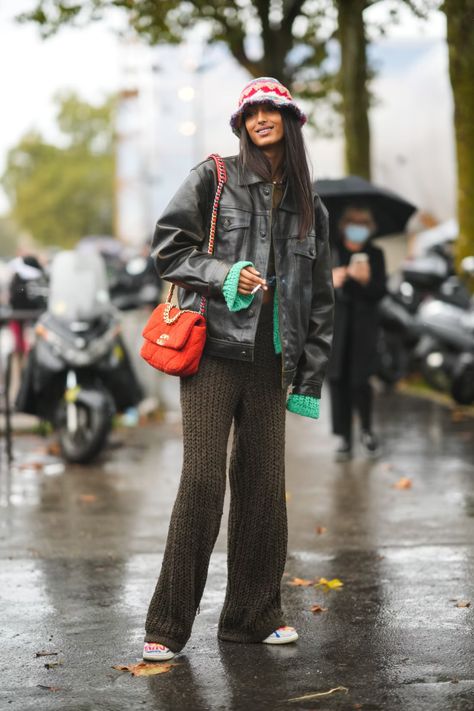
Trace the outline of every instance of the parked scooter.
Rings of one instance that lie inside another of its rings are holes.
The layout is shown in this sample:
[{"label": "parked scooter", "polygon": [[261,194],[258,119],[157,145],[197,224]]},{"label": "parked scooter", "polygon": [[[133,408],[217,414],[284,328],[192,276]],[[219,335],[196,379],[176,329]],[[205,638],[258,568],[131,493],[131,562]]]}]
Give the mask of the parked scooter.
[{"label": "parked scooter", "polygon": [[413,370],[413,350],[420,337],[421,333],[417,317],[418,299],[413,287],[409,282],[405,281],[401,273],[394,275],[388,280],[387,293],[379,305],[379,329],[377,346],[378,354],[378,365],[377,374],[380,379],[388,385],[392,385]]},{"label": "parked scooter", "polygon": [[[466,405],[474,403],[474,300],[468,308],[447,302],[440,297],[426,299],[419,308],[418,315],[422,335],[415,352],[425,378],[432,387],[442,391],[449,392],[456,402]],[[466,274],[474,276],[474,257],[467,257],[461,262],[461,267]]]},{"label": "parked scooter", "polygon": [[122,311],[136,309],[146,306],[155,306],[160,301],[162,286],[162,282],[157,273],[153,260],[149,256],[139,255],[134,255],[124,262],[120,269],[116,271],[110,279],[110,290],[112,303]]},{"label": "parked scooter", "polygon": [[430,251],[426,254],[405,262],[399,271],[388,280],[386,295],[379,305],[380,328],[378,342],[378,376],[386,383],[391,385],[417,368],[414,359],[414,349],[421,335],[421,330],[418,318],[418,309],[426,297],[439,292],[443,284],[454,273],[448,254]]},{"label": "parked scooter", "polygon": [[418,368],[416,345],[424,332],[419,319],[419,309],[426,299],[434,297],[443,302],[465,310],[469,308],[470,296],[466,287],[455,272],[453,259],[449,241],[441,242],[430,246],[427,252],[405,262],[400,271],[388,280],[387,294],[381,302],[379,308],[380,319],[378,373],[379,377],[388,384],[392,384]]},{"label": "parked scooter", "polygon": [[36,327],[36,342],[29,355],[17,400],[17,410],[36,415],[50,422],[57,432],[62,453],[66,461],[82,463],[90,461],[104,447],[114,414],[136,405],[142,397],[141,389],[133,371],[120,335],[120,324],[117,313],[110,300],[104,263],[100,255],[66,251],[58,254],[52,262],[47,310],[40,318]]}]

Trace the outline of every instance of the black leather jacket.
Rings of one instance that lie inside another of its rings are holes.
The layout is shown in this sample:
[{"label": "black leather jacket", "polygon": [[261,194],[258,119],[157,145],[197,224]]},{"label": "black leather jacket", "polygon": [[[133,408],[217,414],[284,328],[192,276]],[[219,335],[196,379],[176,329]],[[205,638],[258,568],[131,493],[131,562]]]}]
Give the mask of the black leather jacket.
[{"label": "black leather jacket", "polygon": [[250,308],[230,313],[222,294],[222,286],[230,269],[237,261],[248,260],[265,276],[269,257],[270,240],[273,240],[279,302],[279,322],[282,347],[282,388],[293,384],[293,392],[319,398],[331,346],[333,309],[334,301],[328,239],[328,216],[319,198],[315,196],[315,226],[304,240],[298,240],[298,217],[296,204],[289,185],[285,191],[279,207],[272,211],[272,184],[263,183],[259,176],[241,169],[237,156],[224,158],[228,175],[219,206],[214,255],[206,254],[212,203],[216,186],[216,175],[213,160],[207,160],[195,167],[181,186],[159,219],[155,230],[152,253],[161,277],[180,286],[178,297],[181,308],[199,309],[200,295],[207,295],[207,329],[206,352],[211,355],[241,360],[253,361],[255,336],[262,302],[262,292],[258,290]]}]

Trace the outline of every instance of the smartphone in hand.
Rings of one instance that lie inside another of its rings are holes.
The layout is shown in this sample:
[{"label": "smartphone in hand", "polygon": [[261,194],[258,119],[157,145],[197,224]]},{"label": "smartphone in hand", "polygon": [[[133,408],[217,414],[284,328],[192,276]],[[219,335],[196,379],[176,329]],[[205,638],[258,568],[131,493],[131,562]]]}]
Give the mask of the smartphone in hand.
[{"label": "smartphone in hand", "polygon": [[349,264],[352,266],[352,265],[357,264],[368,263],[369,259],[367,254],[362,252],[357,252],[352,254],[350,260]]}]

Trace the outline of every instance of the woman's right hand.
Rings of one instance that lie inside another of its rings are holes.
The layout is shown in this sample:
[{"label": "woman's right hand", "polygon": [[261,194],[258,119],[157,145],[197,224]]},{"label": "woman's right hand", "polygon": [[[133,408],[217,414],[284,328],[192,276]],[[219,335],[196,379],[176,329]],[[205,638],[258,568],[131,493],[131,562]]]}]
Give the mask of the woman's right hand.
[{"label": "woman's right hand", "polygon": [[347,267],[337,267],[332,269],[333,283],[335,289],[341,288],[344,284],[347,278]]},{"label": "woman's right hand", "polygon": [[243,295],[249,295],[259,284],[264,291],[269,290],[265,280],[261,278],[260,273],[253,266],[243,267],[240,273],[237,292]]}]

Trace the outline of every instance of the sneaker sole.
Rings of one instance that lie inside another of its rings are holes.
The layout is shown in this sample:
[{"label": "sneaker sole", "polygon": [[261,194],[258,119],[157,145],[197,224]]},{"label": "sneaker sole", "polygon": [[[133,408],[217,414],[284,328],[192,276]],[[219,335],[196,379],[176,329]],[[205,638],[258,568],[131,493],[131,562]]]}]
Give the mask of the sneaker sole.
[{"label": "sneaker sole", "polygon": [[170,652],[158,654],[144,653],[142,656],[143,660],[146,661],[157,662],[170,660],[170,659],[174,658],[175,654],[176,653]]},{"label": "sneaker sole", "polygon": [[295,632],[295,633],[290,636],[271,639],[269,640],[265,640],[261,643],[273,645],[277,645],[288,644],[297,641],[299,637],[298,633]]}]

